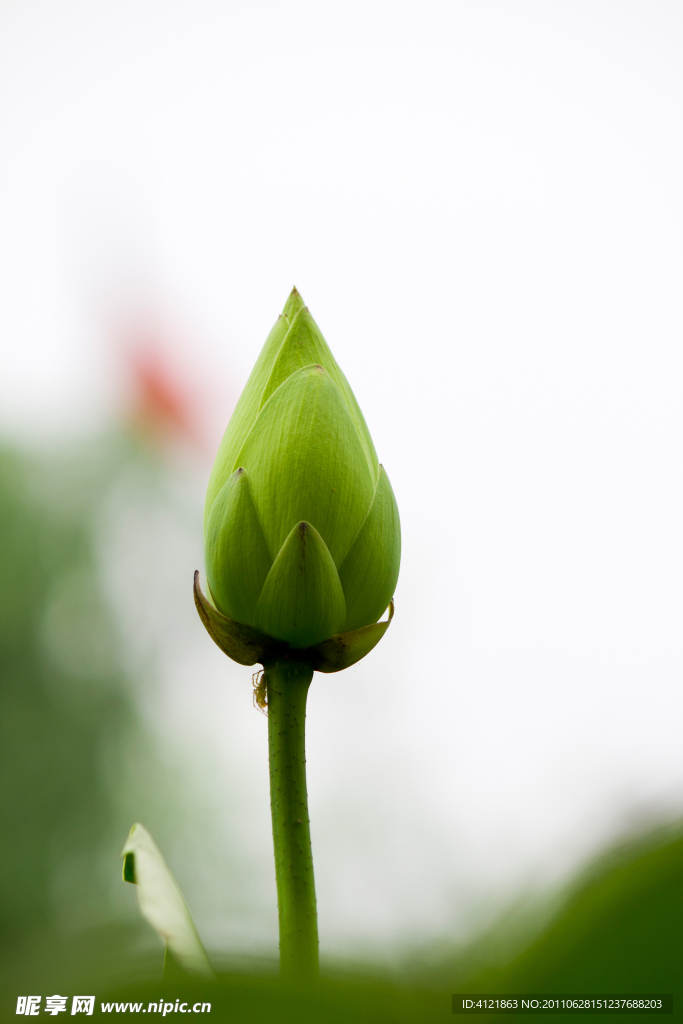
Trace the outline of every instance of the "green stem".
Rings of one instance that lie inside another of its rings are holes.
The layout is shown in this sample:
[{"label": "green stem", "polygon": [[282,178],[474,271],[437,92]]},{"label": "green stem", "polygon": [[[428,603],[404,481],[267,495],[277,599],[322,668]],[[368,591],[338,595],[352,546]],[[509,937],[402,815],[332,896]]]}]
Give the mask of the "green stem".
[{"label": "green stem", "polygon": [[313,672],[310,666],[292,661],[277,661],[266,669],[268,719],[271,806],[278,901],[281,977],[298,982],[310,982],[318,976],[318,941],[317,914],[306,785],[304,740],[306,699]]}]

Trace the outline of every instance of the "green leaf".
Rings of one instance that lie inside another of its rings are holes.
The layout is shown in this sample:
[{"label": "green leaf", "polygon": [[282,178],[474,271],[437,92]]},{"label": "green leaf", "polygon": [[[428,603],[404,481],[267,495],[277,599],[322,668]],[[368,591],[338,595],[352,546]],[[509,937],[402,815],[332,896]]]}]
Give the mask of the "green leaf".
[{"label": "green leaf", "polygon": [[392,488],[384,469],[380,466],[378,482],[371,507],[339,569],[339,574],[345,596],[347,613],[344,630],[354,630],[377,621],[387,607],[394,593],[399,573],[401,546],[399,514]]},{"label": "green leaf", "polygon": [[157,846],[145,828],[139,823],[132,827],[122,853],[124,860],[124,880],[134,882],[138,888],[138,902],[142,915],[157,932],[176,961],[187,971],[211,977],[213,972],[180,889]]},{"label": "green leaf", "polygon": [[268,548],[253,500],[247,473],[242,467],[232,474],[215,499],[208,521],[205,537],[205,560],[209,587],[217,608],[225,615],[239,623],[252,624],[254,609],[273,560]]},{"label": "green leaf", "polygon": [[300,522],[290,532],[271,569],[255,610],[255,622],[258,628],[268,635],[285,641],[295,648],[306,648],[318,643],[338,631],[345,618],[345,601],[337,572],[329,551],[318,531],[307,522]]},{"label": "green leaf", "polygon": [[378,461],[374,446],[362,413],[348,382],[307,307],[298,309],[272,367],[271,373],[261,399],[261,407],[279,386],[297,369],[312,364],[319,364],[328,372],[342,394],[351,418],[355,425],[368,464],[368,468],[373,481],[377,479]]},{"label": "green leaf", "polygon": [[380,641],[388,628],[394,613],[393,600],[389,606],[389,616],[387,621],[375,623],[350,632],[345,632],[334,635],[311,650],[311,662],[315,670],[325,673],[332,673],[348,668],[366,656]]},{"label": "green leaf", "polygon": [[262,393],[269,377],[273,363],[290,326],[289,320],[282,314],[271,330],[230,419],[215,460],[207,490],[203,522],[207,523],[212,507],[217,495],[236,467],[236,458],[258,414]]},{"label": "green leaf", "polygon": [[272,646],[271,639],[250,626],[240,624],[225,616],[216,609],[203,594],[199,582],[199,572],[196,570],[194,578],[194,593],[195,605],[206,630],[220,649],[233,660],[242,665],[252,665],[262,661]]},{"label": "green leaf", "polygon": [[351,544],[372,502],[374,485],[358,435],[341,394],[331,377],[321,366],[313,365],[295,371],[273,394],[262,410],[239,456],[239,464],[247,470],[255,503],[270,551],[279,551],[294,526],[303,521],[310,523],[321,534],[336,564],[340,563]]}]

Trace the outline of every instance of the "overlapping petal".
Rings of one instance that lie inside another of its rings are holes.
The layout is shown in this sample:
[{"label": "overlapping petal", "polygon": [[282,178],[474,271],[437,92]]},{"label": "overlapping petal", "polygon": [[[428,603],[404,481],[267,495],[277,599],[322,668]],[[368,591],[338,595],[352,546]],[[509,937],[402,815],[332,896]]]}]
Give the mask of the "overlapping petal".
[{"label": "overlapping petal", "polygon": [[273,561],[267,545],[252,496],[247,473],[240,467],[228,479],[214,501],[209,517],[205,537],[205,561],[210,591],[217,608],[225,615],[239,623],[251,623],[256,604]]},{"label": "overlapping petal", "polygon": [[254,626],[268,635],[287,642],[293,649],[310,647],[338,632],[345,618],[345,600],[335,565],[322,537],[309,523],[300,522],[291,531],[271,568],[255,610]]},{"label": "overlapping petal", "polygon": [[274,392],[262,410],[239,456],[239,464],[247,470],[255,502],[270,552],[278,552],[294,525],[302,521],[310,522],[324,539],[336,564],[341,562],[358,530],[372,501],[374,485],[357,432],[341,393],[328,372],[317,364],[296,371]]},{"label": "overlapping petal", "polygon": [[392,488],[384,468],[380,466],[378,482],[371,507],[359,531],[339,568],[339,574],[345,596],[347,613],[344,630],[351,631],[377,621],[387,607],[393,596],[399,573],[401,540],[398,510]]},{"label": "overlapping petal", "polygon": [[263,392],[261,402],[262,407],[277,388],[296,370],[311,364],[321,365],[330,375],[343,397],[350,416],[354,423],[367,460],[371,476],[376,481],[379,464],[373,442],[361,411],[346,378],[337,363],[330,349],[307,307],[303,306],[298,310],[284,339],[272,367],[271,373]]},{"label": "overlapping petal", "polygon": [[[234,410],[218,451],[207,490],[204,519],[206,524],[216,496],[236,467],[236,458],[257,417],[261,402],[261,395],[270,375],[273,364],[290,327],[290,321],[283,311],[268,336],[250,376]],[[291,295],[285,310],[289,309],[293,317],[299,307]],[[296,296],[302,305],[301,297],[296,292]]]}]

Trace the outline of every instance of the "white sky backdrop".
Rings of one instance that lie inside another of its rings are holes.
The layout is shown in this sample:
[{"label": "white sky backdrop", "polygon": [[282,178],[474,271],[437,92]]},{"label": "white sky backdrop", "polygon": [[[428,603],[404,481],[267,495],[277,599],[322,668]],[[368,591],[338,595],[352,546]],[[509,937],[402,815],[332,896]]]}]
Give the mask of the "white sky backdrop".
[{"label": "white sky backdrop", "polygon": [[[191,340],[198,376],[212,381],[211,448],[292,283],[300,288],[355,391],[399,500],[405,553],[394,624],[378,651],[345,675],[316,678],[310,697],[308,761],[323,946],[329,951],[363,939],[386,945],[472,926],[473,909],[521,886],[561,876],[644,807],[675,814],[683,803],[681,734],[682,490],[683,4],[667,0],[564,2],[353,2],[0,0],[0,424],[6,436],[31,440],[96,431],[118,412],[121,384],[105,312],[140,297]],[[207,783],[207,814],[228,818],[223,840],[241,866],[216,904],[192,874],[220,878],[221,851],[177,868],[210,943],[237,947],[274,941],[275,915],[269,840],[265,722],[251,707],[249,671],[229,664],[201,633],[188,593],[200,552],[200,513],[209,461],[173,485],[187,520],[129,504],[111,577],[120,589],[126,573],[164,567],[164,616],[150,616],[149,629],[166,648],[153,717]]]}]

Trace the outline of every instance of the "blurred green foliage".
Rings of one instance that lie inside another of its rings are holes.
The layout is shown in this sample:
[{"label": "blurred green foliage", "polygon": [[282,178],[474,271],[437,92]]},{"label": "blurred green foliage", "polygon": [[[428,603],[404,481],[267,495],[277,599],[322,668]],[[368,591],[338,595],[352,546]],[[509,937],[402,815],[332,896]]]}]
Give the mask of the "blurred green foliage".
[{"label": "blurred green foliage", "polygon": [[497,990],[552,992],[583,990],[587,992],[678,992],[683,997],[683,840],[677,829],[663,830],[631,842],[601,857],[579,882],[564,911],[532,945],[518,956],[495,980]]},{"label": "blurred green foliage", "polygon": [[[215,983],[156,982],[127,991],[125,998],[146,1003],[161,998],[212,1002],[211,1019],[239,1023],[267,1021],[334,1024],[352,1020],[376,1024],[415,1024],[452,1019],[451,1002],[453,992],[510,993],[674,993],[674,1015],[665,1019],[673,1021],[683,1018],[683,836],[679,825],[630,841],[599,858],[573,885],[557,915],[527,946],[501,965],[487,964],[487,942],[479,943],[479,967],[472,969],[470,950],[461,949],[411,974],[409,984],[398,978],[327,976],[315,992],[299,993],[282,987],[275,978],[223,973]],[[495,961],[499,944],[495,928],[488,938],[489,958]],[[581,1015],[581,1019],[605,1020],[605,1015]],[[637,1016],[638,1020],[655,1019],[650,1013]],[[501,1016],[488,1016],[484,1019],[500,1022]],[[519,1014],[514,1019],[531,1019],[530,1015]]]},{"label": "blurred green foliage", "polygon": [[98,578],[95,531],[98,507],[107,476],[106,460],[85,457],[55,458],[43,462],[6,449],[0,451],[0,685],[2,708],[0,723],[0,980],[5,988],[40,960],[42,946],[89,929],[97,929],[121,917],[121,901],[112,883],[119,849],[137,802],[135,794],[124,792],[129,757],[152,758],[148,741],[136,717],[120,655],[121,643]]},{"label": "blurred green foliage", "polygon": [[[438,962],[422,961],[422,968],[388,977],[366,971],[363,976],[329,970],[317,988],[302,992],[282,985],[273,974],[237,972],[219,974],[215,981],[191,979],[177,970],[162,978],[158,965],[153,979],[128,986],[110,986],[98,989],[98,999],[119,1003],[138,1002],[145,1007],[151,1002],[211,1002],[210,1020],[243,1024],[277,1021],[282,1024],[338,1024],[351,1021],[367,1024],[424,1024],[452,1019],[451,1002],[453,992],[508,993],[674,993],[674,1014],[666,1020],[680,1020],[683,1003],[683,930],[680,923],[683,904],[683,837],[678,826],[629,842],[598,859],[573,885],[556,915],[525,948],[510,955],[506,964],[494,964],[501,949],[496,927],[477,948],[478,967],[472,968],[472,949],[455,949]],[[14,1014],[14,1005],[5,1002],[5,1020]],[[653,1020],[655,1015],[643,1013],[637,1020]],[[604,1015],[585,1015],[590,1020],[605,1020]],[[501,1017],[491,1015],[481,1019],[500,1022]],[[518,1014],[515,1019],[531,1020],[530,1015]]]}]

